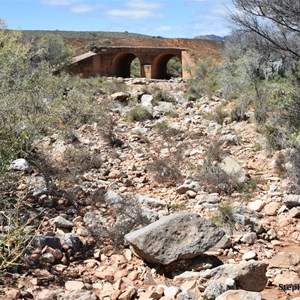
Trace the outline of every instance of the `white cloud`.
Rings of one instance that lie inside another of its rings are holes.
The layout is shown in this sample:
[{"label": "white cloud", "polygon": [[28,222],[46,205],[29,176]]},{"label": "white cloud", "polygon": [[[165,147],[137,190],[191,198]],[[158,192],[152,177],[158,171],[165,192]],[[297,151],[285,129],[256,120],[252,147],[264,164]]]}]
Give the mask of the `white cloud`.
[{"label": "white cloud", "polygon": [[42,0],[42,3],[47,5],[56,6],[60,5],[63,6],[72,5],[80,1],[81,0]]},{"label": "white cloud", "polygon": [[161,32],[164,32],[174,30],[174,27],[166,25],[163,25],[158,27],[154,30]]},{"label": "white cloud", "polygon": [[75,6],[71,8],[71,11],[75,13],[86,13],[94,10],[95,9],[97,8],[95,7],[94,7],[86,5],[78,5],[80,6]]},{"label": "white cloud", "polygon": [[127,8],[121,9],[112,9],[107,12],[107,15],[113,17],[125,17],[134,19],[155,18],[157,18],[163,16],[159,13],[154,12],[154,10],[163,6],[162,3],[156,2],[147,2],[143,0],[132,0],[125,2],[124,5]]},{"label": "white cloud", "polygon": [[217,35],[222,36],[228,35],[230,31],[230,28],[222,23],[223,22],[212,22],[210,23],[205,22],[201,23],[198,23],[194,24],[193,29],[194,36],[203,35],[213,34]]},{"label": "white cloud", "polygon": [[133,0],[125,3],[126,6],[131,8],[138,9],[142,9],[149,10],[159,8],[163,6],[162,3],[156,2],[148,2],[141,0]]},{"label": "white cloud", "polygon": [[123,9],[125,10],[118,9],[114,9],[107,12],[108,15],[114,17],[127,17],[137,19],[149,18],[157,16],[151,11],[149,10],[134,10],[136,9],[131,10]]}]

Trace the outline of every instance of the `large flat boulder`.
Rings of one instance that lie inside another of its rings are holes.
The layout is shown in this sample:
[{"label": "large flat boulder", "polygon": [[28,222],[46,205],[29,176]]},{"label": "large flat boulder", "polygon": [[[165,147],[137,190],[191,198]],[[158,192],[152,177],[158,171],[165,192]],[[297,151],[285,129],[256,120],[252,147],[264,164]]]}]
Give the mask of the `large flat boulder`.
[{"label": "large flat boulder", "polygon": [[210,221],[194,213],[178,213],[163,217],[157,221],[140,229],[125,235],[125,239],[133,249],[136,254],[147,262],[166,265],[179,259],[188,259],[196,257],[202,254],[209,249],[215,246],[222,238],[226,234],[223,230],[218,228]]}]

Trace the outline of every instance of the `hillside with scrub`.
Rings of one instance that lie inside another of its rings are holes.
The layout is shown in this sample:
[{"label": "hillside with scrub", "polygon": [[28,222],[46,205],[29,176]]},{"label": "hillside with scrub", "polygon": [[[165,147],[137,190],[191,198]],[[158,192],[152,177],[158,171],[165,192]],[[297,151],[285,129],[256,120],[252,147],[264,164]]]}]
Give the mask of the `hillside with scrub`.
[{"label": "hillside with scrub", "polygon": [[[231,18],[237,29],[221,44],[189,40],[184,42],[197,52],[207,54],[199,57],[189,80],[178,77],[180,66],[177,61],[168,65],[171,80],[144,79],[134,76],[130,78],[115,78],[97,77],[85,79],[62,72],[55,77],[52,71],[67,64],[91,42],[81,40],[77,45],[54,33],[33,39],[24,33],[8,30],[3,26],[0,30],[0,292],[0,299],[23,299],[140,300],[159,299],[163,300],[286,299],[299,299],[300,236],[299,229],[300,205],[300,140],[299,87],[300,80],[298,18],[300,8],[297,1],[289,1],[290,11],[284,6],[285,2],[258,0],[233,0],[239,14],[232,13]],[[134,36],[132,41],[153,41],[154,37]],[[112,44],[118,42],[113,38],[104,37]],[[285,11],[284,18],[277,15]]]}]

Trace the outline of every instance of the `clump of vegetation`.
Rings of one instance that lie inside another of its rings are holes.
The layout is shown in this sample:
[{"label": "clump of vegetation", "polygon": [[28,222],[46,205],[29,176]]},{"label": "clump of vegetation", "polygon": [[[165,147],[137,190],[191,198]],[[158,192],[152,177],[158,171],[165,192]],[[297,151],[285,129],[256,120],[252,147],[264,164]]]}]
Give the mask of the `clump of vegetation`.
[{"label": "clump of vegetation", "polygon": [[160,88],[156,88],[152,91],[153,99],[154,99],[154,103],[158,103],[160,101],[171,102],[175,102],[174,96],[172,95],[170,91],[165,89]]},{"label": "clump of vegetation", "polygon": [[278,175],[278,176],[282,178],[286,176],[287,172],[286,163],[287,163],[287,159],[285,155],[281,152],[279,152],[277,156],[276,156],[274,169]]},{"label": "clump of vegetation", "polygon": [[178,57],[174,57],[170,59],[167,64],[167,77],[170,78],[174,78],[181,77],[182,71],[182,66],[180,61]]},{"label": "clump of vegetation", "polygon": [[179,114],[175,111],[171,110],[171,111],[166,112],[165,111],[164,116],[171,118],[178,118],[179,116]]},{"label": "clump of vegetation", "polygon": [[232,204],[228,202],[225,203],[221,204],[220,204],[216,212],[212,215],[211,220],[216,224],[220,226],[225,226],[230,228],[231,230],[234,229],[235,224],[234,211]]},{"label": "clump of vegetation", "polygon": [[140,106],[136,106],[129,111],[127,115],[127,120],[131,122],[134,122],[145,121],[153,118],[152,114],[149,110],[149,109],[143,106],[139,105]]},{"label": "clump of vegetation", "polygon": [[180,171],[177,166],[173,163],[171,159],[168,158],[162,159],[155,158],[152,162],[148,164],[148,170],[154,175],[154,179],[158,182],[162,183],[166,183],[170,185],[175,185],[180,182],[183,178],[183,177]]},{"label": "clump of vegetation", "polygon": [[[101,120],[106,110],[102,102],[95,97],[96,93],[106,82],[97,80],[85,81],[78,77],[71,77],[63,72],[63,67],[72,54],[71,50],[63,44],[62,39],[58,36],[51,36],[42,38],[35,44],[27,43],[19,32],[0,29],[0,67],[1,71],[0,84],[0,157],[1,164],[0,177],[0,206],[2,212],[0,218],[1,225],[0,242],[0,271],[6,270],[20,262],[27,249],[32,232],[28,231],[31,219],[24,220],[15,207],[17,198],[20,198],[20,208],[27,195],[18,193],[17,188],[19,177],[17,173],[12,173],[7,169],[13,159],[20,158],[26,158],[37,172],[44,177],[48,195],[51,199],[51,205],[55,205],[60,198],[65,197],[78,209],[78,205],[70,191],[80,179],[79,175],[91,168],[98,168],[102,165],[99,156],[84,148],[79,147],[75,132],[81,125]],[[65,165],[61,164],[58,168],[57,161],[51,161],[39,146],[44,137],[52,135],[67,137],[67,142],[72,144],[72,149],[65,152]],[[56,72],[59,67],[60,72]]]},{"label": "clump of vegetation", "polygon": [[245,183],[240,183],[238,174],[228,174],[221,168],[220,164],[222,160],[226,154],[221,148],[221,142],[212,142],[209,146],[205,153],[203,163],[198,169],[197,176],[199,181],[207,192],[216,192],[226,194],[230,194],[237,190],[241,190]]},{"label": "clump of vegetation", "polygon": [[150,222],[148,218],[143,211],[140,205],[133,199],[129,200],[125,197],[123,201],[117,204],[115,212],[116,221],[113,226],[108,229],[108,237],[112,240],[114,247],[118,250],[123,249],[125,246],[124,240],[124,236],[128,233],[140,227],[148,225]]},{"label": "clump of vegetation", "polygon": [[219,89],[219,84],[217,75],[218,71],[217,64],[210,58],[209,58],[202,61],[198,61],[195,68],[192,73],[192,78],[187,81],[187,88],[186,93],[188,100],[193,101],[205,95],[210,97],[214,95],[214,93]]},{"label": "clump of vegetation", "polygon": [[230,112],[229,115],[231,121],[238,121],[236,122],[246,121],[248,118],[247,114],[246,114],[249,107],[249,100],[245,99],[240,99],[238,100],[237,100],[234,106]]},{"label": "clump of vegetation", "polygon": [[141,71],[140,62],[138,58],[136,58],[131,62],[130,71],[131,77],[136,78],[141,77]]},{"label": "clump of vegetation", "polygon": [[20,213],[20,203],[16,203],[13,209],[5,209],[0,212],[0,273],[8,272],[22,263],[22,260],[30,245],[33,239],[32,234],[35,228],[30,226],[33,220],[32,218],[26,219],[21,218]]},{"label": "clump of vegetation", "polygon": [[113,245],[114,249],[118,251],[122,250],[125,246],[124,236],[128,233],[141,227],[148,225],[150,221],[147,215],[141,206],[138,202],[132,195],[128,194],[124,194],[117,199],[119,200],[112,204],[106,203],[104,195],[106,191],[98,189],[95,193],[93,200],[93,204],[97,207],[104,207],[109,206],[110,213],[110,217],[113,217],[114,222],[111,226],[107,227],[100,224],[91,228],[92,233],[96,241],[104,241],[104,245],[108,242]]},{"label": "clump of vegetation", "polygon": [[225,119],[229,116],[229,113],[225,111],[224,110],[223,106],[218,106],[214,112],[212,113],[207,114],[203,115],[203,119],[211,120],[216,122],[217,123],[221,125],[223,124]]},{"label": "clump of vegetation", "polygon": [[121,79],[121,81],[116,78],[111,79],[113,80],[104,80],[101,86],[102,86],[103,91],[107,94],[110,95],[117,92],[127,92],[127,86]]},{"label": "clump of vegetation", "polygon": [[241,186],[237,179],[237,174],[228,174],[215,162],[211,160],[205,160],[203,164],[200,168],[198,175],[200,183],[203,185],[204,189],[208,192],[216,192],[221,193],[230,194],[235,191]]},{"label": "clump of vegetation", "polygon": [[187,209],[187,205],[183,203],[173,203],[175,204],[171,204],[169,208],[172,211],[183,211]]},{"label": "clump of vegetation", "polygon": [[155,130],[164,137],[165,140],[169,140],[181,133],[180,130],[176,129],[177,128],[170,127],[166,121],[160,121],[162,122],[157,122],[153,127],[154,131]]}]

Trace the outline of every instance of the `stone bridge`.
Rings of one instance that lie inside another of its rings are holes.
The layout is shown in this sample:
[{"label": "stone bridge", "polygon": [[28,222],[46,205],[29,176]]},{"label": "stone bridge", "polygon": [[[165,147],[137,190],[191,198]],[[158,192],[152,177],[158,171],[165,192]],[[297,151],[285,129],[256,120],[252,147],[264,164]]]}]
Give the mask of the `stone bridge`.
[{"label": "stone bridge", "polygon": [[180,60],[182,67],[182,78],[189,78],[188,66],[192,64],[192,61],[186,49],[176,48],[146,47],[125,47],[109,46],[109,47],[100,47],[96,53],[91,51],[76,57],[68,67],[68,71],[72,74],[79,74],[85,78],[95,76],[122,77],[126,78],[130,77],[131,67],[132,62],[136,57],[139,61],[140,65],[140,77],[151,79],[167,79],[167,63],[171,58],[176,57]]}]

